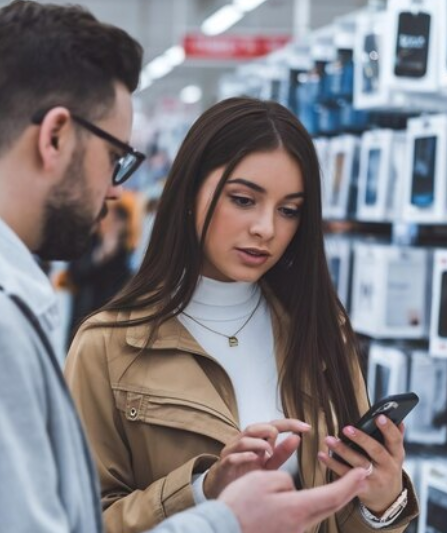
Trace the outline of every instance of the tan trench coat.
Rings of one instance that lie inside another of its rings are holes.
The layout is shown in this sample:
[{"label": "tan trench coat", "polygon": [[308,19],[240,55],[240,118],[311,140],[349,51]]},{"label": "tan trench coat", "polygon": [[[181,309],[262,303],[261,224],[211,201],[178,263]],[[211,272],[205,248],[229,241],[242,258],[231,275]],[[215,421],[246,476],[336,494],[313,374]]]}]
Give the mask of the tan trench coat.
[{"label": "tan trench coat", "polygon": [[[136,533],[146,530],[175,513],[194,505],[191,483],[192,474],[204,471],[215,461],[222,447],[240,431],[233,387],[226,373],[198,344],[176,318],[161,326],[155,339],[149,348],[145,348],[149,325],[130,328],[83,327],[77,335],[70,350],[66,367],[66,377],[87,432],[99,470],[105,523],[108,533]],[[363,521],[356,506],[352,503],[330,519],[327,533],[371,533],[375,531]],[[316,461],[304,438],[299,450],[301,476],[305,488],[325,483],[325,467]],[[411,487],[410,502],[404,518],[387,531],[400,533],[419,510]],[[99,322],[109,319],[124,319],[145,316],[141,310],[115,315],[100,314],[89,321]],[[368,403],[363,381],[359,371],[356,384],[361,412],[367,411]],[[273,321],[277,352],[281,353],[281,320]],[[321,433],[321,449],[325,448],[322,440],[326,435]]]}]

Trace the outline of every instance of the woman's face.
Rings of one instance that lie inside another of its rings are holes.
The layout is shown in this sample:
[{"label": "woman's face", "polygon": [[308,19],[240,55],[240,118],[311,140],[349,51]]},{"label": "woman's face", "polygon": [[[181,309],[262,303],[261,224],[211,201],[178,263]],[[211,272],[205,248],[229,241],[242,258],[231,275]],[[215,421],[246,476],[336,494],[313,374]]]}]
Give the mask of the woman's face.
[{"label": "woman's face", "polygon": [[[299,164],[281,148],[274,151],[254,153],[249,155],[240,162],[228,179],[218,201],[207,232],[204,251],[205,256],[202,275],[221,281],[243,281],[256,282],[279,261],[299,227],[301,210],[304,200],[304,183]],[[198,192],[195,211],[197,232],[200,239],[207,212],[217,186],[224,172],[224,167],[211,172],[205,180]]]}]

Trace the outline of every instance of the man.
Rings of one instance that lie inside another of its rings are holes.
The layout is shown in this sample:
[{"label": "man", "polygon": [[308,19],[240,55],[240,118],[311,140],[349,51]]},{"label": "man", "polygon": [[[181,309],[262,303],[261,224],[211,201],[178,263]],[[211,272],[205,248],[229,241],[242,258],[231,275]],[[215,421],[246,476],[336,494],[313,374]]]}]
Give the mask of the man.
[{"label": "man", "polygon": [[[18,533],[93,533],[102,531],[96,476],[81,427],[60,370],[60,362],[53,347],[53,336],[58,327],[55,298],[50,285],[33,260],[31,251],[46,260],[75,258],[85,249],[90,235],[107,210],[106,201],[120,196],[121,185],[141,163],[143,156],[128,145],[132,116],[131,93],[137,86],[142,56],[141,46],[120,29],[101,24],[88,12],[78,8],[17,1],[0,10],[0,441],[0,514],[3,531]],[[282,472],[252,473],[229,486],[217,500],[178,515],[158,526],[156,532],[259,532],[275,530],[279,533],[298,532],[342,507],[361,490],[365,473],[354,469],[348,476],[331,486],[300,493],[294,491],[289,477]]]}]

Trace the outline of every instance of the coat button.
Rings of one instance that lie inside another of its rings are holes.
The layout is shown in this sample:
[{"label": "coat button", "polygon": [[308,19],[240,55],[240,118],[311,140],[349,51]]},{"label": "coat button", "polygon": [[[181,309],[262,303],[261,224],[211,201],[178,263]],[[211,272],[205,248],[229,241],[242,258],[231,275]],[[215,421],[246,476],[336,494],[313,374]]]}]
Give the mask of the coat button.
[{"label": "coat button", "polygon": [[137,409],[135,408],[131,408],[129,412],[129,416],[131,419],[135,419],[137,416]]}]

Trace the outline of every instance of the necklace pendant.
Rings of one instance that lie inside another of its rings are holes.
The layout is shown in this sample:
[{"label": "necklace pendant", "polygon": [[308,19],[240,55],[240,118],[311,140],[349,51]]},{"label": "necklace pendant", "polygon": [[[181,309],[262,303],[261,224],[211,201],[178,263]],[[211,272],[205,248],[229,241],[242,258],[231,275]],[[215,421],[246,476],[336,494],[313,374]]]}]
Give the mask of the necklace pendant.
[{"label": "necklace pendant", "polygon": [[237,347],[238,345],[238,340],[236,336],[232,336],[228,337],[229,346],[232,347]]}]

